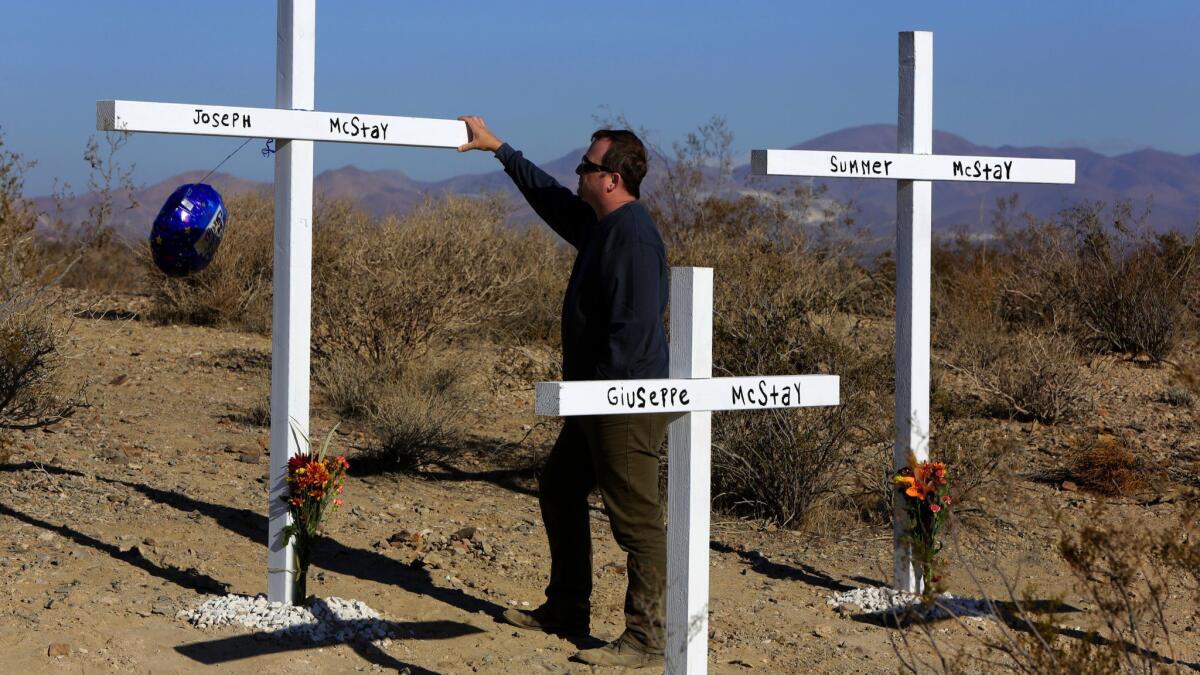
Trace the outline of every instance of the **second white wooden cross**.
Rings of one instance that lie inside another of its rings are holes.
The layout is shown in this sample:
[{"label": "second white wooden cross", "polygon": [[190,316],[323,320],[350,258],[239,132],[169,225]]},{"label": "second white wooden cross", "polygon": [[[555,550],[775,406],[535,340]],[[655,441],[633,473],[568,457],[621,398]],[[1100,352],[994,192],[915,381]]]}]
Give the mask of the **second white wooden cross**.
[{"label": "second white wooden cross", "polygon": [[462,121],[313,111],[315,96],[315,0],[277,0],[276,109],[111,100],[97,102],[97,129],[105,131],[142,132],[277,139],[274,183],[275,195],[270,456],[269,480],[268,593],[269,601],[291,603],[294,561],[291,546],[284,543],[281,531],[291,522],[288,509],[281,497],[287,493],[286,472],[288,458],[302,450],[288,420],[308,437],[309,417],[313,163],[313,141],[455,148],[467,142],[467,129]]},{"label": "second white wooden cross", "polygon": [[536,384],[535,414],[545,416],[662,413],[680,414],[670,424],[668,434],[668,546],[666,671],[670,673],[703,674],[707,667],[711,445],[711,411],[828,406],[839,405],[839,377],[834,375],[801,375],[712,378],[713,277],[711,268],[672,268],[671,284],[670,379],[650,380],[545,382]]},{"label": "second white wooden cross", "polygon": [[[1076,177],[1074,160],[932,155],[933,53],[931,32],[901,32],[899,42],[898,154],[832,151],[752,150],[753,175],[897,179],[896,308],[896,375],[894,467],[905,467],[910,450],[920,462],[928,459],[929,413],[931,239],[931,181],[935,180],[1028,183],[1073,184]],[[905,527],[903,506],[898,504],[894,519],[894,572],[896,589],[920,593],[923,579],[913,568],[910,548],[901,541]]]}]

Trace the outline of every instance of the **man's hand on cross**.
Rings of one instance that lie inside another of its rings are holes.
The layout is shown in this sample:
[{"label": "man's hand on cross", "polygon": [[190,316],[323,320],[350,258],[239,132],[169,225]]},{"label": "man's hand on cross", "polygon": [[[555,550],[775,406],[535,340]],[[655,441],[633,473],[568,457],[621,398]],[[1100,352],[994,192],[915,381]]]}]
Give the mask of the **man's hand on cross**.
[{"label": "man's hand on cross", "polygon": [[466,123],[469,142],[458,147],[458,152],[463,152],[476,149],[494,152],[500,148],[503,143],[486,125],[482,117],[473,115],[467,115],[456,118]]}]

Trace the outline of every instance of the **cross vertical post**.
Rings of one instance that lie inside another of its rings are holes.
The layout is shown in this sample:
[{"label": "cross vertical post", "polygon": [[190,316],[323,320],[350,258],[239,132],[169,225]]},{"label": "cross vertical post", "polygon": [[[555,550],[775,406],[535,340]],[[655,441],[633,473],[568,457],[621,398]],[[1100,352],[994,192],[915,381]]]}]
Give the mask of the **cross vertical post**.
[{"label": "cross vertical post", "polygon": [[[313,161],[313,141],[276,139],[273,282],[271,421],[270,427],[268,601],[292,604],[294,564],[293,547],[283,540],[283,529],[292,521],[285,501],[288,458],[300,451],[299,443],[309,430],[309,407]],[[315,0],[277,0],[276,108],[288,110],[313,110],[315,97]]]},{"label": "cross vertical post", "polygon": [[315,141],[456,149],[469,139],[463,121],[358,113],[315,111],[315,0],[277,0],[276,100],[274,108],[184,103],[166,103],[113,99],[96,101],[97,130],[275,139],[274,195],[271,417],[268,512],[268,599],[273,602],[293,603],[292,591],[295,568],[293,548],[284,542],[283,531],[291,522],[289,509],[282,498],[288,493],[286,481],[288,459],[299,452],[309,434],[312,249],[313,157]]},{"label": "cross vertical post", "polygon": [[[686,412],[670,423],[668,438],[668,547],[666,671],[699,675],[707,672],[707,653],[709,577],[711,439],[711,411]],[[670,378],[710,378],[712,374],[712,339],[713,281],[712,268],[673,268],[671,284]]]},{"label": "cross vertical post", "polygon": [[[895,403],[894,468],[905,467],[910,450],[918,461],[928,461],[930,434],[929,416],[931,251],[931,181],[956,181],[1053,184],[1066,185],[1075,183],[1075,160],[1010,157],[933,155],[932,79],[933,75],[933,35],[925,30],[899,33],[898,153],[819,150],[752,150],[751,175],[897,180]],[[894,578],[897,591],[923,592],[923,577],[915,572],[910,547],[903,541],[908,519],[899,498],[894,515]]]},{"label": "cross vertical post", "polygon": [[[920,462],[928,460],[929,424],[930,329],[931,243],[931,182],[927,180],[899,180],[897,184],[896,305],[896,371],[894,468],[906,466],[910,450]],[[931,31],[900,32],[899,40],[898,152],[919,155],[932,155],[932,119],[933,43]],[[922,591],[923,581],[912,565],[911,547],[902,541],[908,518],[902,500],[896,501],[894,523],[894,569],[896,589],[917,593]]]},{"label": "cross vertical post", "polygon": [[671,674],[704,675],[707,671],[707,647],[709,607],[709,558],[711,491],[711,412],[715,410],[742,411],[840,405],[840,378],[835,375],[752,376],[712,378],[713,274],[712,268],[671,268],[670,309],[670,379],[655,379],[542,382],[535,384],[535,415],[560,416],[631,414],[673,414],[669,434],[665,668]]}]

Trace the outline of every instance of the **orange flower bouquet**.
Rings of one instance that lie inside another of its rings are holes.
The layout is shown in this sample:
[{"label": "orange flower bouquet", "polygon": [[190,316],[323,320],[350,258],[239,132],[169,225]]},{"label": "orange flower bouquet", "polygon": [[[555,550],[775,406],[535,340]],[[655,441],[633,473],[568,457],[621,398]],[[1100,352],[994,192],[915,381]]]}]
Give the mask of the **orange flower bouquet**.
[{"label": "orange flower bouquet", "polygon": [[920,569],[923,581],[923,593],[930,597],[937,589],[941,579],[936,573],[936,557],[943,546],[938,537],[946,522],[949,507],[954,499],[950,496],[945,463],[935,462],[917,462],[914,453],[909,452],[909,465],[901,469],[893,479],[900,490],[907,516],[906,533],[902,540],[911,547],[913,564]]},{"label": "orange flower bouquet", "polygon": [[327,513],[342,506],[343,502],[340,496],[343,491],[345,474],[350,465],[343,456],[328,457],[328,448],[333,435],[332,430],[323,445],[316,453],[312,453],[310,441],[300,430],[293,430],[302,437],[308,450],[292,456],[288,461],[287,474],[288,495],[281,497],[287,504],[293,520],[283,531],[284,541],[294,541],[295,568],[293,572],[293,602],[300,605],[307,596],[306,585],[308,568],[311,561],[312,546],[320,535],[322,522]]}]

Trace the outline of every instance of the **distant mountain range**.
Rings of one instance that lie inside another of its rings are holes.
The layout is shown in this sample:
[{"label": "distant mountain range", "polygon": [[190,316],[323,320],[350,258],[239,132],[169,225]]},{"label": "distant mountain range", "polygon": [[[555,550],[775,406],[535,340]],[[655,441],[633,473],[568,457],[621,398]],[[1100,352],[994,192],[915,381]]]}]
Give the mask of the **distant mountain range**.
[{"label": "distant mountain range", "polygon": [[[1076,185],[1029,185],[947,182],[933,184],[934,228],[945,231],[964,226],[971,231],[987,231],[996,199],[1018,193],[1022,209],[1044,218],[1081,201],[1131,199],[1136,207],[1152,204],[1151,223],[1156,230],[1193,231],[1200,219],[1200,154],[1186,156],[1148,149],[1110,157],[1082,148],[980,146],[954,134],[938,131],[934,135],[934,152],[942,154],[1076,159]],[[450,193],[469,195],[498,191],[511,195],[520,207],[511,220],[519,225],[537,221],[536,217],[523,203],[508,177],[499,169],[488,173],[461,175],[438,181],[418,181],[397,170],[368,171],[349,166],[320,173],[314,180],[317,195],[351,199],[371,214],[405,213],[428,196],[436,197]],[[895,224],[895,181],[856,179],[827,180],[828,196],[842,201],[853,200],[859,209],[857,221],[875,234],[886,237]],[[118,211],[113,222],[124,236],[145,237],[161,204],[177,185],[202,178],[203,172],[193,170],[135,192],[137,208]],[[844,129],[795,145],[792,149],[894,152],[897,145],[895,125],[869,125]],[[584,150],[580,147],[540,166],[569,187],[575,186],[574,168]],[[270,190],[270,184],[218,173],[207,180],[226,196],[245,191]],[[762,190],[800,179],[751,177],[749,163],[736,167],[733,177],[736,190]],[[60,214],[68,222],[82,222],[97,198],[92,193],[62,202]],[[643,191],[648,194],[662,174],[661,163],[653,163]],[[54,200],[45,197],[34,200],[45,210],[54,210]]]}]

